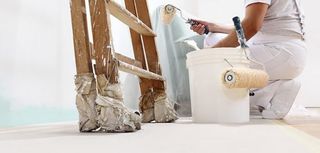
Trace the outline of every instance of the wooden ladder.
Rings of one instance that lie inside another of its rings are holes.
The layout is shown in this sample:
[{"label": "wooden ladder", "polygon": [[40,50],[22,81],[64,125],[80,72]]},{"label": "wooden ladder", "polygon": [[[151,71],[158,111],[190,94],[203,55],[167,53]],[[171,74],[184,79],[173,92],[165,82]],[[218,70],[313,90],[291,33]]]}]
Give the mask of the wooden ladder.
[{"label": "wooden ladder", "polygon": [[[118,70],[133,74],[139,76],[140,80],[140,89],[142,95],[146,94],[151,91],[161,91],[165,92],[165,81],[163,75],[162,77],[155,41],[156,34],[152,31],[150,17],[146,0],[125,0],[126,9],[113,0],[89,0],[89,4],[92,28],[93,43],[89,43],[88,34],[85,0],[71,0],[71,8],[72,22],[73,28],[75,56],[76,60],[77,74],[92,73],[99,75],[104,74],[110,83],[118,83]],[[112,15],[130,27],[130,31],[135,59],[130,58],[115,52],[112,46],[112,39],[110,23],[110,15]],[[96,64],[92,65],[92,60],[94,60]],[[140,105],[140,111],[143,106]]]}]

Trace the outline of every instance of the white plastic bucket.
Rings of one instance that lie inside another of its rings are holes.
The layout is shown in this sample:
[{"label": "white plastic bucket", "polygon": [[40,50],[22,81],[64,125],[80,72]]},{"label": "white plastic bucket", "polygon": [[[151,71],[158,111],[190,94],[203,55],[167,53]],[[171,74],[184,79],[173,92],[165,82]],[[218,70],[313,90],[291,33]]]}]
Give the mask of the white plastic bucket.
[{"label": "white plastic bucket", "polygon": [[246,58],[243,50],[236,48],[211,48],[198,51],[195,51],[187,54],[187,66],[189,70],[190,91],[192,110],[192,118],[194,122],[201,123],[243,123],[249,121],[249,96],[248,89],[227,89],[222,83],[222,74],[225,69],[232,67],[224,60],[226,59],[235,67],[249,67],[249,62]]}]

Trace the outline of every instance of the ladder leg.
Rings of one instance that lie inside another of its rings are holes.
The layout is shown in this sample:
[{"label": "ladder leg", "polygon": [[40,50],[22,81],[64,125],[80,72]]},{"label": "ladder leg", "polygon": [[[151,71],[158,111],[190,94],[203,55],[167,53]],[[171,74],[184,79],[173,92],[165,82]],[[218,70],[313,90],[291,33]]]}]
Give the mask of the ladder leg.
[{"label": "ladder leg", "polygon": [[79,114],[79,130],[82,132],[88,132],[96,129],[97,128],[95,103],[95,99],[97,95],[95,88],[96,88],[95,79],[93,74],[90,53],[88,34],[86,15],[85,8],[85,0],[70,0],[72,22],[73,36],[74,46],[76,65],[77,74],[75,77],[75,83],[77,91],[76,102],[77,107]]},{"label": "ladder leg", "polygon": [[83,0],[70,0],[71,13],[72,21],[73,35],[74,47],[76,64],[77,74],[90,73],[92,73],[92,66],[90,56],[88,33],[86,14],[83,10],[84,8],[85,10],[85,1]]},{"label": "ladder leg", "polygon": [[[143,115],[143,122],[149,122],[155,120],[158,122],[170,122],[176,120],[177,118],[176,112],[174,110],[172,104],[168,100],[167,96],[165,92],[165,85],[164,81],[155,80],[151,80],[140,78],[141,80],[140,86],[142,95],[142,99],[140,103],[140,109]],[[142,62],[144,68],[154,73],[161,75],[161,70],[158,58],[158,55],[156,47],[155,40],[153,36],[147,36],[141,35],[130,29],[134,51],[135,57],[138,60]],[[148,26],[152,28],[150,17],[146,0],[125,0],[126,7],[131,13],[135,15],[143,22]]]},{"label": "ladder leg", "polygon": [[[130,30],[130,31],[132,42],[134,53],[135,59],[141,62],[142,64],[142,68],[146,70],[147,70],[147,64],[144,51],[143,49],[143,45],[141,37],[141,35],[135,31],[131,29]],[[142,94],[147,93],[153,87],[152,82],[153,84],[152,80],[143,78],[140,78],[140,89]],[[126,7],[132,14],[137,15],[135,5],[135,1],[133,0],[125,0]]]},{"label": "ladder leg", "polygon": [[95,57],[96,64],[95,71],[97,75],[101,75],[104,74],[107,78],[110,83],[118,83],[118,70],[116,66],[116,64],[113,59],[114,58],[112,53],[111,40],[112,42],[110,23],[110,17],[106,9],[104,0],[90,0],[90,9],[92,28],[93,42],[94,40],[93,46],[95,53]]},{"label": "ladder leg", "polygon": [[123,97],[121,91],[120,85],[118,79],[118,69],[116,61],[114,57],[114,51],[112,47],[112,39],[110,25],[110,14],[106,7],[106,0],[90,0],[90,9],[92,28],[93,40],[93,44],[95,52],[96,68],[97,80],[98,96],[96,101],[97,105],[98,117],[98,123],[102,130],[109,132],[129,132],[139,130],[141,125],[140,124],[141,121],[138,115],[129,111],[129,109],[124,106],[123,101]]}]

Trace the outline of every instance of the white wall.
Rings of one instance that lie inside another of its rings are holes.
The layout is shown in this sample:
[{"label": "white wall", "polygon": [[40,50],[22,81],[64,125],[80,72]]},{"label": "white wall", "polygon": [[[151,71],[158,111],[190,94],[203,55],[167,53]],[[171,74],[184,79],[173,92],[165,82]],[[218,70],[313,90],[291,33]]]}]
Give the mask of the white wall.
[{"label": "white wall", "polygon": [[[56,58],[57,54],[56,49],[57,48],[56,44],[52,43],[59,33],[59,28],[51,28],[57,26],[57,19],[51,17],[55,14],[42,13],[42,10],[35,8],[31,5],[20,2],[21,3],[11,5],[13,8],[9,7],[2,8],[7,11],[3,14],[2,13],[4,21],[1,25],[7,27],[1,27],[2,34],[1,37],[1,64],[2,70],[4,69],[8,70],[1,72],[11,80],[6,83],[10,83],[7,89],[11,89],[12,93],[16,92],[20,95],[12,96],[13,100],[19,102],[17,105],[23,105],[23,97],[29,97],[29,95],[32,91],[32,84],[36,85],[40,85],[39,88],[34,89],[33,92],[38,92],[46,88],[44,83],[38,83],[46,80],[46,76],[48,79],[59,78],[55,75],[48,76],[48,71],[57,71],[57,65],[45,60],[49,57]],[[58,85],[54,83],[47,83],[47,93],[51,92]],[[41,80],[37,80],[32,73],[40,75],[38,77],[43,79]],[[46,39],[41,43],[37,43],[42,39]],[[52,100],[57,98],[49,97]],[[35,99],[30,99],[30,101],[35,101]],[[39,67],[40,62],[43,66]],[[15,3],[10,1],[7,3]],[[31,18],[36,18],[36,21]],[[46,27],[50,30],[41,27]]]},{"label": "white wall", "polygon": [[320,79],[320,59],[319,61],[320,55],[319,47],[320,33],[320,23],[318,14],[318,7],[316,7],[320,5],[320,2],[318,1],[303,0],[303,6],[306,17],[306,25],[307,39],[308,55],[308,59],[306,68],[302,76],[300,77],[302,81],[302,88],[298,97],[297,98],[297,102],[309,107],[320,107],[320,96],[319,92],[320,82],[319,77]]},{"label": "white wall", "polygon": [[11,0],[9,1],[1,1],[0,10],[0,17],[1,21],[0,28],[0,87],[1,91],[0,96],[0,106],[5,106],[0,108],[1,119],[7,119],[8,124],[14,124],[34,122],[65,120],[76,118],[74,103],[74,95],[73,76],[75,71],[73,54],[69,7],[68,1],[36,0],[25,1],[23,0]]},{"label": "white wall", "polygon": [[238,1],[232,0],[210,0],[212,1],[204,0],[198,0],[198,16],[202,18],[210,21],[214,21],[220,23],[228,24],[232,24],[232,18],[236,16],[238,16],[243,17],[244,11],[244,7],[243,0],[236,0]]}]

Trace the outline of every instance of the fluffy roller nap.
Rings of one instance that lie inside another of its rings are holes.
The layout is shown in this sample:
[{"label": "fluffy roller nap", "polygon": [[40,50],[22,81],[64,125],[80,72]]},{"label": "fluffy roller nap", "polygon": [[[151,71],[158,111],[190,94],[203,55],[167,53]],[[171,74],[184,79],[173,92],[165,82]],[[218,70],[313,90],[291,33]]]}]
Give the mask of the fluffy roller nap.
[{"label": "fluffy roller nap", "polygon": [[262,88],[266,86],[268,82],[269,78],[268,74],[265,71],[247,68],[231,68],[229,69],[228,69],[223,72],[222,79],[224,85],[229,88]]},{"label": "fluffy roller nap", "polygon": [[175,15],[177,10],[176,9],[174,6],[170,5],[168,5],[164,6],[161,10],[161,18],[163,23],[167,25],[171,23]]}]

